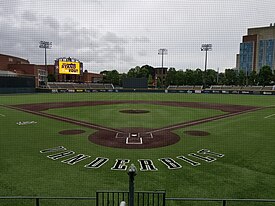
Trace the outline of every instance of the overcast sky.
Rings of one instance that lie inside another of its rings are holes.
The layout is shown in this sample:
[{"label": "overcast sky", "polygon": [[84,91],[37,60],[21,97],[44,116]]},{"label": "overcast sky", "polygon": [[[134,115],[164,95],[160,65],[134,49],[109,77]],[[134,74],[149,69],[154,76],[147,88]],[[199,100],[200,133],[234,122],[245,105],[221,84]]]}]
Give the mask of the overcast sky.
[{"label": "overcast sky", "polygon": [[120,72],[126,72],[131,68],[147,64],[156,67],[161,66],[161,57],[158,53],[158,49],[165,47],[168,51],[168,55],[164,57],[164,66],[183,70],[187,69],[204,68],[204,59],[205,53],[200,51],[201,43],[212,43],[214,49],[209,54],[208,67],[222,71],[226,68],[234,68],[236,60],[235,56],[239,49],[239,45],[242,40],[242,36],[247,33],[247,28],[254,27],[268,26],[275,21],[275,0],[269,0],[160,0],[0,0],[0,53],[22,57],[35,64],[44,64],[44,50],[39,48],[39,41],[43,40],[53,42],[53,47],[48,52],[48,64],[52,64],[57,57],[75,57],[84,63],[84,68],[92,72],[116,69]]}]

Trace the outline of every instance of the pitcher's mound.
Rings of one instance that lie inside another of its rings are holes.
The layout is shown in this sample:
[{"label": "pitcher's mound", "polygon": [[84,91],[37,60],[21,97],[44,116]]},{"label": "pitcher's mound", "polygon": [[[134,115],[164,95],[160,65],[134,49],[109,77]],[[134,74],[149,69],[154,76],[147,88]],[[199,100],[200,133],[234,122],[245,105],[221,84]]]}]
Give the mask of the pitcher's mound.
[{"label": "pitcher's mound", "polygon": [[139,114],[148,113],[151,111],[145,110],[132,109],[130,110],[120,110],[119,112],[124,113],[135,114]]}]

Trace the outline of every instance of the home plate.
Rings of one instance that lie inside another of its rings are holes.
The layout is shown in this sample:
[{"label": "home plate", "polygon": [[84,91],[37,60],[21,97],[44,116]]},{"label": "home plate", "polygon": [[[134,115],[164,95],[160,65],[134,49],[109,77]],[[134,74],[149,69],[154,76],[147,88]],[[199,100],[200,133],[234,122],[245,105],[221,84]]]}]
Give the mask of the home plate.
[{"label": "home plate", "polygon": [[115,139],[116,138],[123,139],[127,140],[124,142],[129,145],[130,144],[143,144],[143,138],[148,139],[154,138],[153,137],[153,136],[151,132],[140,132],[142,133],[136,132],[131,133],[123,132],[120,132],[116,133]]},{"label": "home plate", "polygon": [[130,133],[130,138],[135,138],[139,137],[139,133]]}]

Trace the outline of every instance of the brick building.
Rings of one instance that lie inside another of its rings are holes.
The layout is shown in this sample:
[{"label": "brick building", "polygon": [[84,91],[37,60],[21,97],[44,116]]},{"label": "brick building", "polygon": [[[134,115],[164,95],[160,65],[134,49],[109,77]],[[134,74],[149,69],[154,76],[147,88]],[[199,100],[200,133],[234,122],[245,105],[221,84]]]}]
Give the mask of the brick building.
[{"label": "brick building", "polygon": [[24,76],[31,76],[35,78],[35,87],[45,87],[47,83],[48,79],[48,76],[51,75],[55,81],[60,82],[69,82],[84,83],[88,83],[101,82],[103,78],[103,75],[99,74],[91,73],[86,70],[85,71],[80,73],[81,74],[59,74],[58,70],[56,66],[57,65],[47,65],[47,68],[43,65],[30,64],[28,60],[21,58],[3,54],[0,54],[0,70],[5,71],[13,72],[17,75]]},{"label": "brick building", "polygon": [[28,60],[10,55],[0,54],[0,70],[12,72],[19,76],[30,76],[35,77],[35,87],[40,87],[46,84],[47,82],[47,74],[48,76],[47,70],[46,70],[44,65],[39,65],[31,64]]},{"label": "brick building", "polygon": [[8,70],[8,66],[11,64],[30,64],[30,62],[28,60],[21,58],[8,55],[2,54],[0,54],[0,70],[8,71],[6,70]]}]

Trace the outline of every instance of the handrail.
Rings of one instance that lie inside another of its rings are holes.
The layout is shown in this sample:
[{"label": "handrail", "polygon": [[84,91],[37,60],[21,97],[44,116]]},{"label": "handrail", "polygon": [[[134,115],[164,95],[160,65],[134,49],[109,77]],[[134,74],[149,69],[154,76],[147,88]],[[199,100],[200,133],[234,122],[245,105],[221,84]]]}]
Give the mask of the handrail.
[{"label": "handrail", "polygon": [[35,196],[0,196],[0,199],[72,199],[87,200],[96,200],[96,197],[51,197]]},{"label": "handrail", "polygon": [[249,202],[247,201],[258,202],[275,202],[275,199],[225,199],[209,198],[180,198],[166,197],[165,199],[169,201],[245,201]]},{"label": "handrail", "polygon": [[166,196],[165,200],[168,201],[198,201],[215,202],[219,202],[223,205],[221,206],[226,206],[228,202],[254,202],[271,203],[275,203],[275,199],[226,199],[208,198],[167,198]]},{"label": "handrail", "polygon": [[[223,206],[227,206],[225,205],[229,202],[254,202],[271,203],[275,203],[275,199],[231,199],[207,198],[191,198],[173,197],[165,197],[165,201],[197,201],[216,202],[221,202]],[[40,200],[48,200],[52,199],[59,200],[63,199],[66,200],[91,200],[96,201],[96,197],[53,197],[33,196],[0,196],[0,201],[6,199],[22,199],[20,200],[26,199],[30,199],[35,201],[34,204],[36,206],[40,206]],[[157,192],[156,190],[156,192],[161,194],[163,192]]]}]

